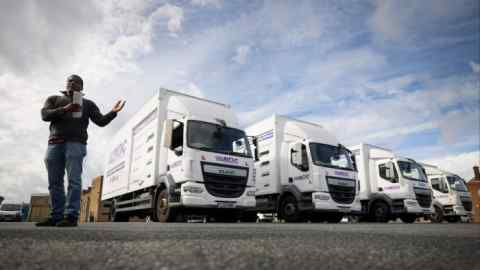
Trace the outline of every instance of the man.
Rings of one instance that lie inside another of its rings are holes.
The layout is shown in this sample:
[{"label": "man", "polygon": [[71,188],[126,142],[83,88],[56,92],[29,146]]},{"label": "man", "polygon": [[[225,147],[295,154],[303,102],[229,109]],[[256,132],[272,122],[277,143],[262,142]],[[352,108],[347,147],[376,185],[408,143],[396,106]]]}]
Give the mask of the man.
[{"label": "man", "polygon": [[[79,213],[81,190],[82,189],[81,178],[83,164],[83,160],[86,155],[86,145],[88,137],[87,130],[90,119],[97,125],[102,127],[107,125],[116,117],[117,113],[123,109],[125,102],[121,100],[117,102],[109,113],[102,115],[94,102],[88,99],[82,98],[82,106],[73,103],[73,96],[83,95],[81,91],[83,90],[83,80],[77,75],[72,75],[67,78],[66,87],[66,91],[61,91],[62,95],[56,95],[48,97],[41,111],[42,120],[50,122],[50,133],[45,161],[48,175],[48,180],[51,203],[51,210],[50,217],[46,220],[35,225],[40,226],[72,227],[77,226]],[[67,195],[65,198],[64,181],[65,170],[67,172],[68,184],[68,190]],[[80,111],[82,115],[78,115]]]}]

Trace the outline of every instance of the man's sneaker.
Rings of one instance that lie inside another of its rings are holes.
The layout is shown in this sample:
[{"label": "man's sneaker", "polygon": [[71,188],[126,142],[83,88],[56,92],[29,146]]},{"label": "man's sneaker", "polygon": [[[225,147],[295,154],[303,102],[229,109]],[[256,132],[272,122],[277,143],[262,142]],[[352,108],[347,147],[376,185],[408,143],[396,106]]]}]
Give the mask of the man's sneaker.
[{"label": "man's sneaker", "polygon": [[56,224],[57,227],[76,227],[78,224],[77,220],[75,219],[65,218]]},{"label": "man's sneaker", "polygon": [[57,225],[58,223],[59,222],[51,218],[49,218],[45,220],[37,223],[36,222],[35,226],[40,227],[53,227]]}]

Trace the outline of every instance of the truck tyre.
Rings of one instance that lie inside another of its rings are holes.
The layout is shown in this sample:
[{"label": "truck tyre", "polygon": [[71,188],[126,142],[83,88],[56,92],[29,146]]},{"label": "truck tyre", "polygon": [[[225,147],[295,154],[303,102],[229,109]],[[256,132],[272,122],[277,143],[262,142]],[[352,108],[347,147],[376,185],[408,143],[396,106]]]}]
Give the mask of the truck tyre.
[{"label": "truck tyre", "polygon": [[155,221],[162,222],[180,222],[184,221],[183,216],[177,208],[173,208],[169,206],[168,196],[169,196],[167,189],[162,189],[157,196],[155,203],[155,207],[154,212]]},{"label": "truck tyre", "polygon": [[389,207],[386,203],[382,202],[377,202],[372,206],[371,211],[371,216],[373,221],[376,222],[386,223],[389,221],[390,217],[390,212]]},{"label": "truck tyre", "polygon": [[404,215],[399,218],[403,221],[401,222],[408,223],[414,223],[416,219],[416,216],[414,215]]},{"label": "truck tyre", "polygon": [[431,218],[430,218],[432,223],[442,223],[443,219],[444,219],[443,212],[439,207],[435,206],[434,208],[434,212],[431,216]]},{"label": "truck tyre", "polygon": [[297,201],[295,197],[291,195],[286,195],[281,199],[279,213],[282,219],[283,219],[287,222],[302,222],[303,220],[301,213],[299,210]]},{"label": "truck tyre", "polygon": [[327,215],[326,221],[329,223],[338,223],[342,220],[344,215],[342,214],[334,213],[330,213],[332,214]]}]

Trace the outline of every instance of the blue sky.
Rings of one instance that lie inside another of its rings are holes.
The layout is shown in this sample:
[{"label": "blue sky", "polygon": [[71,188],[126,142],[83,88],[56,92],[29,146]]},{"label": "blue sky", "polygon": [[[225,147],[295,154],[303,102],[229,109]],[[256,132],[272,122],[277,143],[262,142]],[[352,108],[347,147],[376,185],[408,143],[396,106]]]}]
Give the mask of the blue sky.
[{"label": "blue sky", "polygon": [[245,126],[275,113],[287,115],[321,123],[347,145],[366,142],[394,149],[399,154],[436,164],[469,179],[472,175],[472,165],[479,164],[480,130],[480,52],[480,10],[478,1],[427,0],[423,1],[235,1],[209,0],[157,1],[87,1],[80,3],[65,1],[30,1],[1,2],[0,21],[4,30],[0,35],[0,109],[7,117],[0,119],[0,147],[16,151],[1,154],[0,177],[6,193],[17,199],[26,199],[30,193],[46,192],[46,175],[42,162],[49,127],[39,120],[38,112],[45,98],[63,87],[66,76],[76,72],[85,79],[85,93],[96,101],[104,111],[109,110],[116,98],[127,99],[125,111],[107,128],[90,127],[89,153],[84,174],[84,187],[103,170],[103,151],[113,133],[161,86],[231,104],[238,113],[241,123]]}]

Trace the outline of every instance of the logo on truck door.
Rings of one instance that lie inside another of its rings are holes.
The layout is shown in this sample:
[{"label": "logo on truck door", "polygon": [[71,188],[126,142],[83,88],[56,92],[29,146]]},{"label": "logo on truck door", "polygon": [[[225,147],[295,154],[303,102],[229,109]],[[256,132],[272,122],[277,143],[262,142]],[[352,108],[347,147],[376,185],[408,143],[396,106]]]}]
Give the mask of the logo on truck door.
[{"label": "logo on truck door", "polygon": [[239,159],[237,158],[226,156],[215,156],[215,160],[218,161],[234,164],[238,164],[239,163]]},{"label": "logo on truck door", "polygon": [[294,177],[293,176],[293,180],[305,180],[309,179],[309,174],[303,174],[305,175],[301,175]]}]

